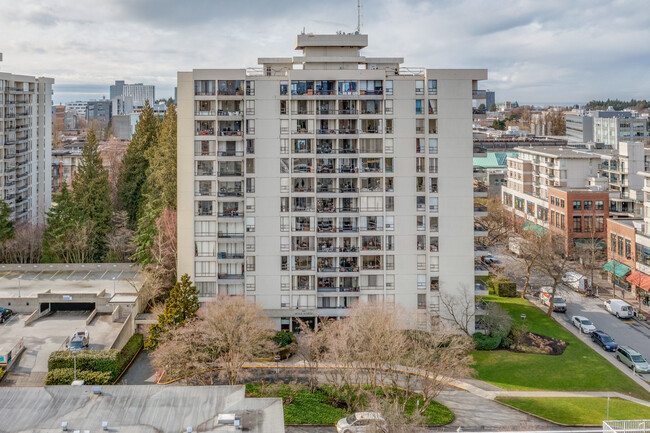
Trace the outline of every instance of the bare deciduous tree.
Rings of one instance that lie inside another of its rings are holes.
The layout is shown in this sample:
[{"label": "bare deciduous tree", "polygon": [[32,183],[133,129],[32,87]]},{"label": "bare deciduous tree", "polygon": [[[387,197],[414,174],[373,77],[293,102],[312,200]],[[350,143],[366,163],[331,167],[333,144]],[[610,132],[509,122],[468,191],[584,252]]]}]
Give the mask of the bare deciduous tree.
[{"label": "bare deciduous tree", "polygon": [[16,225],[13,238],[7,241],[4,247],[0,253],[0,260],[4,263],[19,263],[23,264],[30,263],[39,263],[41,259],[41,250],[43,231],[43,227],[27,223]]},{"label": "bare deciduous tree", "polygon": [[488,200],[487,205],[488,215],[478,218],[478,223],[484,227],[487,231],[487,236],[483,238],[483,244],[487,246],[493,246],[502,245],[506,243],[513,232],[513,222],[512,217],[505,208],[498,197],[493,197]]},{"label": "bare deciduous tree", "polygon": [[447,316],[442,319],[457,327],[468,336],[471,336],[470,331],[473,327],[475,320],[475,295],[464,287],[460,287],[456,294],[446,293],[441,293],[440,297],[440,301]]},{"label": "bare deciduous tree", "polygon": [[530,281],[532,273],[539,264],[539,261],[541,257],[542,243],[545,238],[534,230],[526,230],[524,229],[517,235],[516,240],[519,244],[519,250],[518,259],[522,262],[525,272],[525,280],[521,296],[524,299],[530,286]]},{"label": "bare deciduous tree", "polygon": [[305,322],[300,319],[297,319],[299,325],[300,333],[297,337],[297,354],[303,361],[309,373],[309,387],[311,392],[314,392],[318,385],[318,369],[323,359],[326,348],[324,338],[324,333],[315,331]]},{"label": "bare deciduous tree", "polygon": [[558,235],[547,232],[544,236],[540,252],[539,265],[539,269],[550,282],[551,288],[549,307],[547,313],[550,318],[554,308],[554,299],[565,274],[569,269],[570,258],[566,251],[564,239]]}]

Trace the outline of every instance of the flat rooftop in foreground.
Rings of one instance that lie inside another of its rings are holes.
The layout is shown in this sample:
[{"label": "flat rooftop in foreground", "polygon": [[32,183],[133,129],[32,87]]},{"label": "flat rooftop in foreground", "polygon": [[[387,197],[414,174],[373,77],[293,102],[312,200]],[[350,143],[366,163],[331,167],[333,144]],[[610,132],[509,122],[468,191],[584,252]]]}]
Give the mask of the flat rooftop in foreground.
[{"label": "flat rooftop in foreground", "polygon": [[285,433],[281,398],[245,398],[244,386],[175,386],[141,385],[135,386],[103,386],[97,395],[91,386],[64,386],[0,388],[0,431],[13,432],[61,432],[62,423],[66,422],[68,431],[103,431],[102,422],[108,423],[108,431],[120,433],[174,433],[185,432],[189,426],[194,431],[221,433],[238,431],[231,425],[218,425],[217,420],[218,414],[233,414],[240,418],[245,431],[256,433]]},{"label": "flat rooftop in foreground", "polygon": [[120,264],[47,264],[30,265],[0,264],[0,298],[17,296],[20,279],[20,297],[33,297],[48,290],[53,294],[100,293],[103,289],[108,293],[136,293],[141,283],[141,275],[140,268],[135,265],[118,263]]}]

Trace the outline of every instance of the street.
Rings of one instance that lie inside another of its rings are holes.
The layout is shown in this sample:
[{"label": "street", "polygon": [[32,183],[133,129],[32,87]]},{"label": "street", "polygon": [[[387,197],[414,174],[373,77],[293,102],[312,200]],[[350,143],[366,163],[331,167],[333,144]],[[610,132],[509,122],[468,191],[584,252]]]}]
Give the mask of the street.
[{"label": "street", "polygon": [[[575,334],[631,377],[633,376],[631,370],[616,360],[613,353],[605,351],[593,343],[588,335],[581,334],[570,322],[572,316],[579,315],[585,316],[592,321],[596,328],[607,333],[620,345],[631,346],[642,354],[646,360],[650,360],[650,328],[632,319],[628,320],[618,319],[607,311],[604,306],[604,300],[610,298],[606,296],[596,297],[589,297],[583,296],[565,286],[560,286],[558,290],[558,295],[564,298],[567,304],[567,313],[553,313],[553,317]],[[500,260],[500,266],[511,279],[516,282],[519,289],[523,286],[525,278],[522,267],[521,262],[512,255],[503,251],[496,251],[491,253]],[[539,272],[534,272],[530,279],[533,287],[538,288],[549,283]],[[542,306],[538,299],[534,299],[531,295],[529,298],[535,305]],[[650,380],[649,375],[644,375],[646,380]]]}]

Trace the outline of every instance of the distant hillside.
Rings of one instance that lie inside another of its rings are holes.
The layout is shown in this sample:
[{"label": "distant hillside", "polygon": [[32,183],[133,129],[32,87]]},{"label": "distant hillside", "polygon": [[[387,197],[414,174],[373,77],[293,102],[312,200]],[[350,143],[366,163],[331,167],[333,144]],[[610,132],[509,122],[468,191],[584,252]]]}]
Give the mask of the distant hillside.
[{"label": "distant hillside", "polygon": [[606,101],[598,100],[593,100],[586,104],[586,108],[593,109],[606,109],[609,107],[613,107],[614,110],[623,110],[629,108],[636,110],[644,110],[650,108],[650,101],[644,100],[639,100],[633,99],[629,101],[623,101],[616,99],[612,100],[608,98]]}]

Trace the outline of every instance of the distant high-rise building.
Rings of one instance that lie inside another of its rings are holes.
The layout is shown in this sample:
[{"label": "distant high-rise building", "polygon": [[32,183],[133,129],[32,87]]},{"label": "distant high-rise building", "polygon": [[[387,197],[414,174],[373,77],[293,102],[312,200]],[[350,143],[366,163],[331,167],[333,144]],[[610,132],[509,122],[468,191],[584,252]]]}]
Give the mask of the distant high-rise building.
[{"label": "distant high-rise building", "polygon": [[402,58],[364,57],[359,51],[367,45],[367,34],[311,35],[297,36],[295,48],[303,50],[302,56],[259,58],[260,70],[232,69],[196,70],[178,73],[178,272],[193,277],[203,302],[218,294],[241,295],[260,303],[274,320],[277,329],[295,329],[297,317],[313,325],[321,318],[346,316],[357,300],[399,305],[413,312],[414,326],[425,328],[431,319],[451,320],[443,304],[463,306],[456,314],[469,320],[472,333],[476,275],[487,275],[487,268],[476,262],[474,217],[487,214],[484,205],[473,205],[474,197],[488,194],[473,190],[472,100],[486,97],[478,88],[479,81],[487,79],[486,69],[451,70],[401,67]]},{"label": "distant high-rise building", "polygon": [[75,110],[80,117],[84,119],[86,118],[86,111],[88,103],[87,101],[76,101],[74,102],[69,102],[65,104],[66,108],[66,111],[73,110]]},{"label": "distant high-rise building", "polygon": [[143,107],[146,100],[148,100],[152,106],[155,101],[155,85],[144,85],[143,83],[127,84],[123,81],[116,81],[115,84],[110,86],[110,98],[111,100],[119,96],[127,97],[131,97],[133,106],[135,108],[139,108]]},{"label": "distant high-rise building", "polygon": [[92,100],[88,102],[86,113],[86,120],[90,121],[94,120],[98,120],[103,123],[108,123],[111,118],[111,101],[106,99],[100,100]]},{"label": "distant high-rise building", "polygon": [[51,204],[51,178],[50,174],[52,143],[52,86],[55,80],[51,78],[18,75],[0,72],[0,198],[10,206],[16,222],[43,223],[45,215]]},{"label": "distant high-rise building", "polygon": [[485,104],[486,110],[489,110],[493,103],[496,107],[495,92],[493,91],[487,91],[485,92],[486,98]]}]

